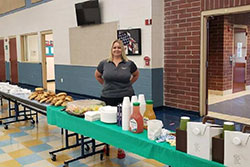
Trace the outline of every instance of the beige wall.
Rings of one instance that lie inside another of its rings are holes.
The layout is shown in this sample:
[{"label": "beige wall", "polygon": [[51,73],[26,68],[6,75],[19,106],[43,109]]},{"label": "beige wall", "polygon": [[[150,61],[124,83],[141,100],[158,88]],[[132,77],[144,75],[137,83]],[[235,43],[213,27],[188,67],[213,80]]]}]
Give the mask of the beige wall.
[{"label": "beige wall", "polygon": [[25,0],[1,0],[0,3],[0,14],[1,14],[11,11],[15,9],[20,8],[25,6]]},{"label": "beige wall", "polygon": [[70,28],[69,33],[70,42],[70,46],[71,64],[77,65],[90,66],[97,66],[98,62],[106,58],[108,58],[109,54],[110,54],[111,42],[116,39],[116,35],[118,22],[110,22],[112,23],[107,23],[103,24],[88,26]]},{"label": "beige wall", "polygon": [[31,3],[35,3],[43,0],[31,0]]}]

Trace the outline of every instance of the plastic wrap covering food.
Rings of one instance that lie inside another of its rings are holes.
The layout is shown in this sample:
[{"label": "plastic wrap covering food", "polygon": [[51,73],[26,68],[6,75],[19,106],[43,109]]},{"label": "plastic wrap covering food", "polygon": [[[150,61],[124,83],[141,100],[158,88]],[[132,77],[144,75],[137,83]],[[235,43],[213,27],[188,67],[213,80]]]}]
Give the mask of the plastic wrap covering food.
[{"label": "plastic wrap covering food", "polygon": [[78,100],[71,102],[68,103],[66,107],[66,112],[68,112],[70,114],[78,116],[82,116],[83,117],[85,112],[90,111],[98,111],[100,107],[105,106],[105,102],[101,101],[102,100],[90,99],[87,99],[83,100]]},{"label": "plastic wrap covering food", "polygon": [[0,82],[0,91],[14,95],[19,96],[25,97],[29,96],[31,92],[30,90],[19,87],[16,85],[12,85],[7,82]]}]

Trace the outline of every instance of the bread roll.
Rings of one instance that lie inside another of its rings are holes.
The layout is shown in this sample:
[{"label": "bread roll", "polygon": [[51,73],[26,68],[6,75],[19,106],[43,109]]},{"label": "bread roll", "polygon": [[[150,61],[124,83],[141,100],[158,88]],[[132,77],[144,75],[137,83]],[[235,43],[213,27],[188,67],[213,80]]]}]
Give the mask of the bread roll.
[{"label": "bread roll", "polygon": [[73,98],[70,96],[66,96],[65,100],[69,102],[73,101]]},{"label": "bread roll", "polygon": [[60,105],[64,107],[67,106],[67,102],[65,101]]},{"label": "bread roll", "polygon": [[48,98],[44,98],[39,101],[40,103],[44,103],[47,99]]},{"label": "bread roll", "polygon": [[62,100],[60,100],[56,102],[55,105],[56,106],[62,105],[61,104],[65,101]]},{"label": "bread roll", "polygon": [[32,94],[28,97],[31,101],[32,100],[37,97],[38,93],[36,92],[35,92],[31,93]]},{"label": "bread roll", "polygon": [[36,88],[35,87],[35,91],[43,91],[44,89],[40,87]]},{"label": "bread roll", "polygon": [[62,96],[67,96],[67,93],[63,92],[59,93],[56,95],[57,97]]}]

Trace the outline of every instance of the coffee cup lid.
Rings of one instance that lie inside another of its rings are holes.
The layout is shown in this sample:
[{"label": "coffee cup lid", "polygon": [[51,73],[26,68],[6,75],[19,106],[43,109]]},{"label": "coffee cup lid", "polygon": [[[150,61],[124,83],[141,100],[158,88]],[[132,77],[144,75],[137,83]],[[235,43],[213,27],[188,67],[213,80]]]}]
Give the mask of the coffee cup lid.
[{"label": "coffee cup lid", "polygon": [[186,120],[190,120],[190,117],[184,116],[182,116],[181,119]]},{"label": "coffee cup lid", "polygon": [[234,125],[234,122],[224,122],[224,125]]}]

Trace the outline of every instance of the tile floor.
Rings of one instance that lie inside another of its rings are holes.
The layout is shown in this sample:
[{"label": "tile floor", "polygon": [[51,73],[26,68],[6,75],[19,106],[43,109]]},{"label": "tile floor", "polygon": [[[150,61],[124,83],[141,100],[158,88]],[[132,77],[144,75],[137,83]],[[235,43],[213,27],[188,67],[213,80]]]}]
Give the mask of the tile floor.
[{"label": "tile floor", "polygon": [[[62,138],[61,133],[61,129],[55,126],[48,125],[46,117],[42,115],[39,115],[39,123],[32,125],[29,121],[16,123],[9,125],[9,129],[5,130],[3,126],[4,125],[0,125],[0,167],[18,167],[22,166],[27,167],[59,167],[63,166],[64,161],[80,155],[80,151],[79,147],[55,154],[57,155],[57,161],[52,161],[50,156],[48,152],[62,147],[65,142]],[[126,158],[121,160],[116,157],[117,153],[117,149],[111,146],[110,157],[104,157],[103,161],[100,160],[100,155],[92,156],[69,164],[70,166],[75,167],[108,167],[115,166],[142,167],[140,166],[149,167],[166,167],[168,166],[157,161],[150,159],[146,159],[137,155],[130,153],[126,152]],[[5,117],[7,113],[7,104],[4,104],[0,111],[0,117]]]},{"label": "tile floor", "polygon": [[209,103],[208,110],[208,115],[212,117],[221,119],[222,117],[224,120],[233,121],[237,121],[237,122],[250,125],[250,109],[248,105],[250,98],[250,90],[245,90],[247,91],[243,91],[235,93],[222,96],[220,95],[209,94],[208,99],[208,105]]}]

